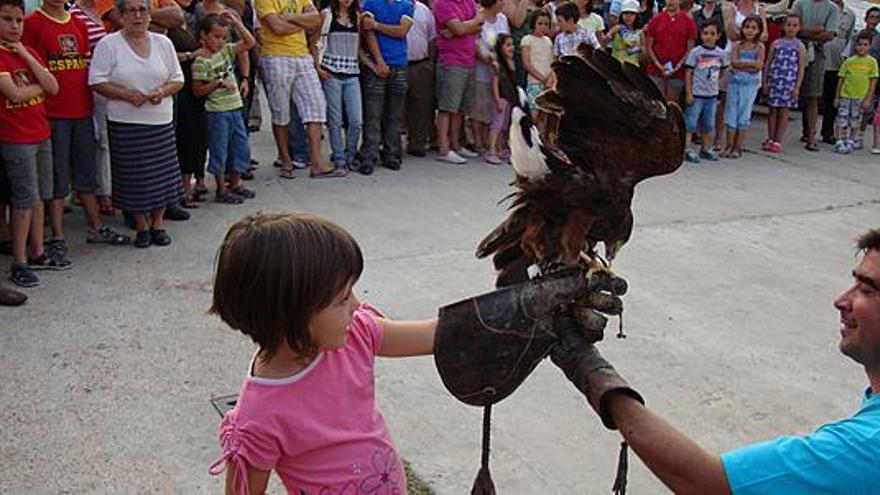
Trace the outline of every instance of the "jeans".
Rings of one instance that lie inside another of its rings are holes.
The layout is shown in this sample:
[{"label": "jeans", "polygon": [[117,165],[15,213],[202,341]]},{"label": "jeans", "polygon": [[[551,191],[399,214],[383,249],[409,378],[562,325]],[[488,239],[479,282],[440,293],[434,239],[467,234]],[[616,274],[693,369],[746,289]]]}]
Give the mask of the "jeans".
[{"label": "jeans", "polygon": [[215,176],[221,175],[226,169],[227,160],[231,161],[232,171],[241,173],[248,170],[250,163],[250,154],[247,131],[244,117],[240,109],[222,112],[207,112],[207,118],[210,156],[208,166],[208,172]]},{"label": "jeans", "polygon": [[687,132],[691,133],[696,132],[700,129],[704,132],[712,134],[715,130],[715,117],[718,100],[717,96],[709,97],[694,96],[694,100],[693,104],[686,107],[684,114],[684,119]]},{"label": "jeans", "polygon": [[750,124],[752,109],[758,90],[760,81],[756,79],[745,81],[734,81],[732,78],[728,86],[728,91],[725,106],[725,113],[724,115],[725,127],[730,130],[749,128]]},{"label": "jeans", "polygon": [[370,70],[366,70],[363,76],[363,84],[362,88],[364,101],[363,109],[364,135],[361,151],[361,157],[364,163],[375,163],[378,159],[380,140],[383,147],[381,160],[386,163],[393,160],[400,164],[401,158],[401,137],[399,119],[407,93],[406,67],[395,67],[390,69],[390,74],[386,79],[382,79]]},{"label": "jeans", "polygon": [[[362,107],[359,78],[357,76],[343,77],[334,76],[322,82],[327,104],[327,124],[331,149],[331,161],[337,166],[343,166],[351,162],[355,155],[360,137],[362,124]],[[347,118],[347,136],[343,141],[343,107]]]},{"label": "jeans", "polygon": [[309,154],[307,136],[304,126],[295,104],[291,100],[290,105],[291,120],[288,125],[288,147],[289,153],[293,161],[305,164],[309,163]]}]

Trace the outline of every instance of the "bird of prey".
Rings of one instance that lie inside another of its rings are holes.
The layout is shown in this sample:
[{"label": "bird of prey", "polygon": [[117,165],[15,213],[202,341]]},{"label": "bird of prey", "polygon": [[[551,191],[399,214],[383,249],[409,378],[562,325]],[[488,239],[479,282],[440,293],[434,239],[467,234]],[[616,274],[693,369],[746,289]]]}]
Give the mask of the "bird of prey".
[{"label": "bird of prey", "polygon": [[[509,217],[480,242],[476,255],[481,258],[491,255],[497,272],[496,287],[527,281],[530,267],[535,266],[544,274],[563,269],[580,268],[590,272],[609,269],[610,263],[629,238],[633,227],[631,205],[636,184],[645,179],[674,172],[682,163],[685,140],[685,128],[681,110],[675,103],[667,102],[651,80],[636,66],[620,63],[605,52],[582,45],[577,56],[564,57],[553,65],[555,81],[537,99],[537,106],[548,115],[547,129],[541,134],[533,125],[523,102],[512,111],[509,142],[515,178]],[[593,250],[600,241],[605,246],[605,261]]]}]

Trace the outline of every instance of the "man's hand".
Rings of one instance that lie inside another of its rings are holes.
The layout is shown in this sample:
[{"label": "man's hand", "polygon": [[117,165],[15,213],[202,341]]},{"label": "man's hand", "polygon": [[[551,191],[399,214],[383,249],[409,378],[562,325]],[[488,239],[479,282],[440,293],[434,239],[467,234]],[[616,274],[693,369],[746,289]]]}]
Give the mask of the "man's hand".
[{"label": "man's hand", "polygon": [[240,93],[243,98],[247,98],[248,95],[250,90],[250,84],[248,79],[241,79],[240,83],[239,84],[239,88],[238,88]]}]

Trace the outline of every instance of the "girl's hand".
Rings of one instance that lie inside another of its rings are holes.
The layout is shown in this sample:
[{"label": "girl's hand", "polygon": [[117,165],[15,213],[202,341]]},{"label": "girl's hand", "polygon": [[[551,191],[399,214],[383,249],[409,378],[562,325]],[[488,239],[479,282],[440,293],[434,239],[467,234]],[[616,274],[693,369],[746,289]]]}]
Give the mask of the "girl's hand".
[{"label": "girl's hand", "polygon": [[694,99],[693,95],[686,95],[685,102],[686,100],[686,105],[690,106],[694,104]]},{"label": "girl's hand", "polygon": [[329,80],[332,76],[329,72],[324,69],[318,66],[317,71],[320,80],[323,81]]},{"label": "girl's hand", "polygon": [[374,18],[371,16],[364,16],[361,22],[361,27],[366,30],[374,30],[376,26],[376,22]]},{"label": "girl's hand", "polygon": [[453,34],[448,29],[444,28],[440,33],[441,36],[446,39],[449,39],[453,37]]},{"label": "girl's hand", "polygon": [[495,105],[496,103],[496,108],[498,112],[499,113],[503,112],[505,107],[506,101],[501,98],[496,98]]}]

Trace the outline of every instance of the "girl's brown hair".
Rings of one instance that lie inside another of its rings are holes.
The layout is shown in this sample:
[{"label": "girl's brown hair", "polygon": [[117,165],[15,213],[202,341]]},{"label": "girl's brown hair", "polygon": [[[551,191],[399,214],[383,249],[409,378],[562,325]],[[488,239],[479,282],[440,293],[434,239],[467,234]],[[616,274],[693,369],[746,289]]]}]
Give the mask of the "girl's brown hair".
[{"label": "girl's brown hair", "polygon": [[343,228],[327,220],[307,214],[288,212],[257,212],[238,221],[228,231],[218,251],[212,302],[210,313],[217,315],[232,328],[246,334],[259,346],[261,359],[270,359],[284,343],[297,355],[312,356],[317,350],[309,332],[309,323],[314,314],[327,306],[361,275],[363,267],[362,253],[354,238]]}]

